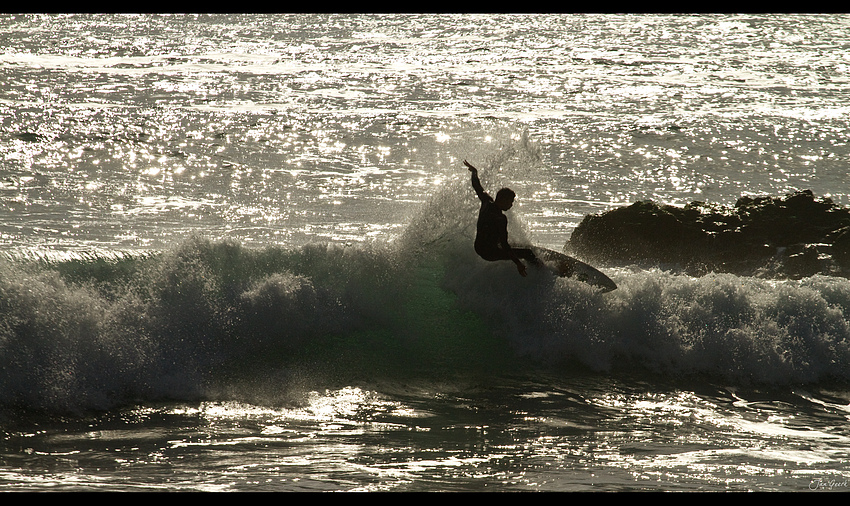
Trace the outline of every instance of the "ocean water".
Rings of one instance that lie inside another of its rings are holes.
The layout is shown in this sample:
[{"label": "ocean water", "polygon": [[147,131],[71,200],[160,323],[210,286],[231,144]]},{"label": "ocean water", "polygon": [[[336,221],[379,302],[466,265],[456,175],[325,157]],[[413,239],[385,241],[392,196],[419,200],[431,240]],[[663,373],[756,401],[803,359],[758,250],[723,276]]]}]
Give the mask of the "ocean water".
[{"label": "ocean water", "polygon": [[850,478],[850,280],[822,275],[795,281],[714,273],[691,278],[670,265],[596,265],[620,285],[610,293],[534,270],[522,279],[510,263],[484,263],[471,250],[478,205],[462,160],[478,165],[485,188],[512,187],[519,197],[509,214],[511,239],[562,251],[582,217],[645,199],[680,205],[696,200],[729,205],[743,195],[780,195],[803,188],[849,206],[850,15],[332,15],[87,15],[0,15],[0,491],[847,491]]}]

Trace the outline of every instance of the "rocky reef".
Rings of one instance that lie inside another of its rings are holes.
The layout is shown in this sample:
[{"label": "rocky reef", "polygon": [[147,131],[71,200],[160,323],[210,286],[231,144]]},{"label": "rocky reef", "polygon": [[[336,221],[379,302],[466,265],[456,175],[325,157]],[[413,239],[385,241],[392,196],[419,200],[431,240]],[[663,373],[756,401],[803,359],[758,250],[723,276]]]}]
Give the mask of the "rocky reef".
[{"label": "rocky reef", "polygon": [[817,274],[850,277],[850,208],[837,206],[830,198],[816,198],[811,191],[806,190],[779,197],[765,196],[741,197],[733,207],[694,202],[681,207],[642,201],[600,214],[586,216],[573,233],[565,248],[569,253],[598,263],[653,265],[680,269],[689,274],[702,275],[708,272],[726,272],[775,278],[797,279]]}]

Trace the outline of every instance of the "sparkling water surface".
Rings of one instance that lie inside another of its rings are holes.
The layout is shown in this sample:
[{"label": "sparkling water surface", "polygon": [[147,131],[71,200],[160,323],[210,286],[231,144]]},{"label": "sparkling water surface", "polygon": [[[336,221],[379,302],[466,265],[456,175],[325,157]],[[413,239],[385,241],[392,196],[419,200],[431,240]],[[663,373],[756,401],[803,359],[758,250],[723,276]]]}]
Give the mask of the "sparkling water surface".
[{"label": "sparkling water surface", "polygon": [[[462,160],[478,165],[488,190],[507,184],[517,191],[511,234],[560,251],[583,216],[646,199],[680,205],[696,200],[731,205],[742,195],[779,195],[804,188],[848,206],[850,19],[847,15],[413,15],[409,14],[151,15],[0,15],[0,219],[2,334],[0,489],[75,491],[847,491],[850,284],[844,279],[762,280],[725,275],[695,279],[657,269],[601,265],[621,286],[606,299],[568,282],[521,286],[515,272],[489,271],[462,251],[477,209]],[[181,318],[202,326],[207,313],[218,323],[243,307],[221,304],[209,312],[182,287],[229,300],[256,302],[273,293],[299,307],[274,306],[299,333],[324,336],[333,344],[271,346],[260,340],[214,345],[178,325]],[[437,252],[410,291],[399,281],[409,320],[399,323],[392,290],[372,292],[360,287],[380,277],[384,249],[413,243]],[[314,270],[301,274],[289,263],[263,282],[197,267],[240,252],[232,244],[273,257],[277,248],[302,257]],[[361,318],[374,317],[386,325],[330,336],[349,321],[319,312],[325,292],[321,277],[339,275]],[[96,270],[98,258],[126,259],[132,282],[111,283],[112,269]],[[318,242],[354,249],[350,256],[308,248]],[[20,261],[49,259],[47,273],[34,273]],[[163,267],[147,267],[145,257],[166,252]],[[156,342],[160,320],[178,330]],[[368,273],[337,267],[340,255]],[[246,343],[261,351],[245,358]]]}]

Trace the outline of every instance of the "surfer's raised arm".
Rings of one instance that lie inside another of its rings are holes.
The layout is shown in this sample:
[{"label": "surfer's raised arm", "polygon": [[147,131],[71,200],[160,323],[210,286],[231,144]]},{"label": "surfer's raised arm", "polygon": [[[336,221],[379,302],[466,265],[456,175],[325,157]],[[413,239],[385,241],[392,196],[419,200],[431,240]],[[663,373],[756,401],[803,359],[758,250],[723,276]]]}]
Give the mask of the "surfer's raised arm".
[{"label": "surfer's raised arm", "polygon": [[480,182],[477,172],[477,168],[471,165],[468,161],[464,160],[464,164],[469,170],[472,174],[471,178],[473,187],[480,200],[484,201],[487,200],[493,200],[484,190]]}]

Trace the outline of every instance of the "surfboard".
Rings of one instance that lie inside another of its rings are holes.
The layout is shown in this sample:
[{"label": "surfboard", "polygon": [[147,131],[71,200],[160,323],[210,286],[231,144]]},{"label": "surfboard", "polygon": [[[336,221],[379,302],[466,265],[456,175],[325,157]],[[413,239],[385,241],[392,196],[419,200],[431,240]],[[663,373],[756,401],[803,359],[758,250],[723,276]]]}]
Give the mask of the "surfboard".
[{"label": "surfboard", "polygon": [[536,247],[530,247],[535,254],[545,265],[559,276],[573,278],[591,285],[600,288],[602,292],[607,292],[616,289],[617,285],[606,275],[594,267],[568,255],[544,248]]}]

